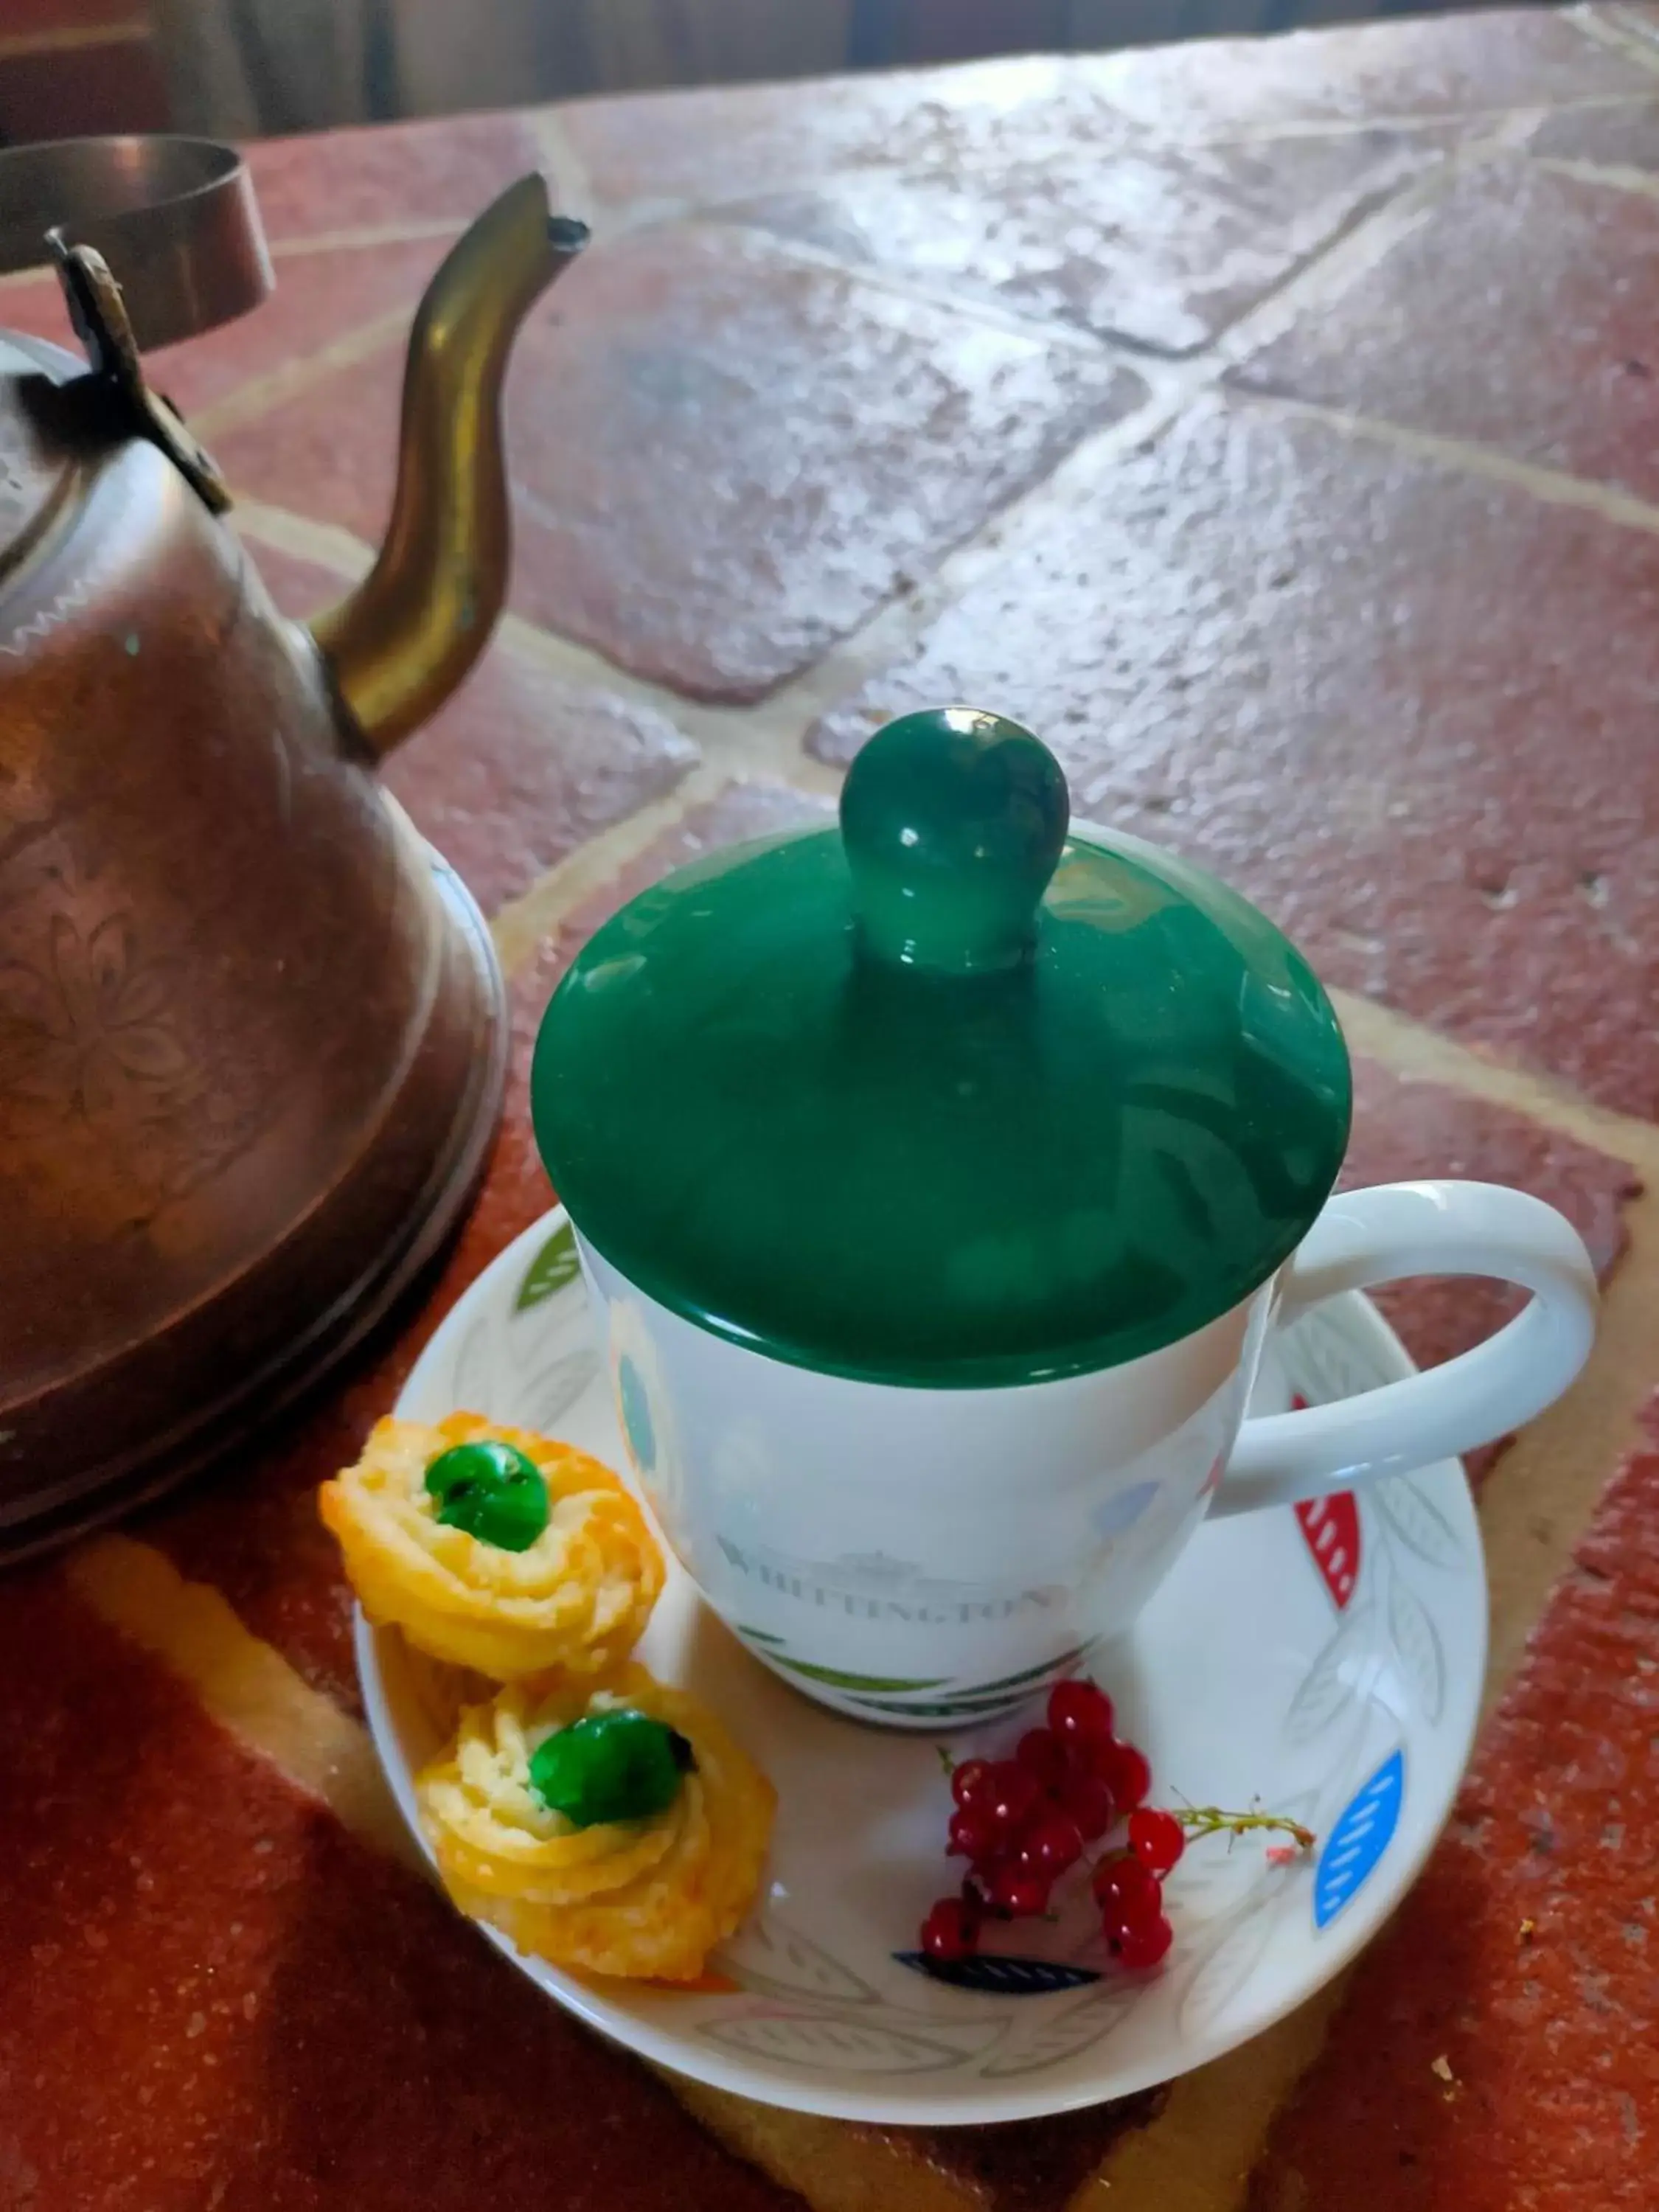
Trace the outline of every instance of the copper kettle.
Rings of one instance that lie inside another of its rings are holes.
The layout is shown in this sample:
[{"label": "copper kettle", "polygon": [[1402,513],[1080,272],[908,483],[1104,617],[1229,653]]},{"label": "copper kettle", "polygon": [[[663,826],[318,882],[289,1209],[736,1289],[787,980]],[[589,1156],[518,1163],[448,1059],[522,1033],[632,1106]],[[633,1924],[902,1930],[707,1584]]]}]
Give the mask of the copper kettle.
[{"label": "copper kettle", "polygon": [[146,388],[119,288],[95,250],[57,240],[59,270],[90,364],[34,339],[0,335],[0,1557],[20,1557],[229,1451],[363,1331],[437,1248],[474,1188],[500,1103],[504,1054],[501,979],[477,908],[375,781],[374,761],[447,696],[483,647],[504,596],[509,532],[498,410],[504,362],[522,314],[584,242],[583,226],[550,214],[544,182],[532,175],[508,190],[451,252],[417,312],[405,374],[399,480],[387,540],[362,587],[308,630],[281,619],[229,526],[217,472],[175,414]]}]

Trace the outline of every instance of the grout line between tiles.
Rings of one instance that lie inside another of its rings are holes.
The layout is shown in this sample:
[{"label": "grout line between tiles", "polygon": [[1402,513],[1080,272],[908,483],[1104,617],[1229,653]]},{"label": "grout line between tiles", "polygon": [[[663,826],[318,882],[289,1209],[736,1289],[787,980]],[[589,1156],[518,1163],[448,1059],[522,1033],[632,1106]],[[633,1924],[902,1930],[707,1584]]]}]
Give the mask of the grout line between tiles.
[{"label": "grout line between tiles", "polygon": [[356,251],[458,237],[468,219],[462,214],[371,226],[342,228],[335,231],[287,236],[270,241],[270,253],[276,262],[295,256],[331,251]]},{"label": "grout line between tiles", "polygon": [[94,1538],[67,1554],[63,1568],[71,1589],[100,1619],[155,1656],[191,1686],[205,1711],[241,1744],[274,1765],[294,1785],[325,1803],[350,1833],[412,1869],[424,1866],[381,1774],[366,1730],[328,1697],[305,1682],[275,1648],[250,1631],[216,1588],[185,1578],[160,1550],[121,1534]]},{"label": "grout line between tiles", "polygon": [[206,441],[248,423],[278,405],[310,389],[339,370],[361,362],[384,347],[405,341],[416,302],[410,301],[343,333],[312,353],[287,362],[274,370],[251,378],[216,400],[191,412],[191,428]]},{"label": "grout line between tiles", "polygon": [[1456,439],[1237,382],[1228,385],[1229,395],[1255,407],[1293,418],[1323,423],[1330,428],[1469,474],[1512,486],[1547,504],[1577,508],[1625,528],[1652,533],[1659,530],[1659,507],[1624,490],[1518,459],[1478,441]]},{"label": "grout line between tiles", "polygon": [[1621,15],[1581,5],[1564,10],[1565,21],[1591,42],[1632,61],[1650,74],[1659,75],[1659,52],[1655,52],[1644,31],[1625,21]]},{"label": "grout line between tiles", "polygon": [[[696,743],[710,761],[724,764],[733,775],[767,774],[820,790],[839,789],[840,775],[800,750],[801,726],[770,711],[771,702],[754,706],[724,706],[697,702],[617,666],[598,651],[508,610],[500,617],[495,637],[565,683],[605,692],[661,714]],[[254,497],[237,495],[230,514],[241,536],[333,572],[343,588],[359,580],[374,562],[374,551],[351,532]]]},{"label": "grout line between tiles", "polygon": [[539,945],[585,900],[606,888],[623,868],[699,805],[714,797],[733,779],[725,764],[709,762],[691,771],[670,794],[640,809],[575,849],[491,917],[490,930],[504,970],[509,978],[533,957]]},{"label": "grout line between tiles", "polygon": [[1659,199],[1659,174],[1616,163],[1603,163],[1587,159],[1545,155],[1534,157],[1534,167],[1573,180]]},{"label": "grout line between tiles", "polygon": [[1529,1071],[1459,1042],[1379,1002],[1340,988],[1329,992],[1351,1048],[1409,1079],[1425,1080],[1496,1104],[1627,1164],[1659,1188],[1659,1125],[1598,1106],[1578,1094],[1567,1084]]}]

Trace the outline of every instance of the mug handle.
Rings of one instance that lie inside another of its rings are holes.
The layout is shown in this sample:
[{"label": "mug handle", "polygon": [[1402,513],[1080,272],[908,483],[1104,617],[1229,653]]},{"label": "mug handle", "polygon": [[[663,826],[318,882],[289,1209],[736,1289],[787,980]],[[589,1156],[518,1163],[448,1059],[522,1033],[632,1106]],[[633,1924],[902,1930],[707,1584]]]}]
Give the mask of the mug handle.
[{"label": "mug handle", "polygon": [[1534,1197],[1509,1188],[1472,1182],[1431,1181],[1378,1186],[1339,1194],[1329,1200],[1286,1269],[1274,1321],[1285,1326],[1311,1305],[1338,1293],[1408,1276],[1478,1276],[1512,1281],[1534,1293],[1522,1312],[1486,1341],[1437,1367],[1332,1403],[1246,1419],[1210,1510],[1222,1516],[1302,1500],[1463,1453],[1529,1420],[1563,1394],[1581,1370],[1593,1342],[1598,1293],[1594,1267],[1582,1239],[1559,1212]]}]

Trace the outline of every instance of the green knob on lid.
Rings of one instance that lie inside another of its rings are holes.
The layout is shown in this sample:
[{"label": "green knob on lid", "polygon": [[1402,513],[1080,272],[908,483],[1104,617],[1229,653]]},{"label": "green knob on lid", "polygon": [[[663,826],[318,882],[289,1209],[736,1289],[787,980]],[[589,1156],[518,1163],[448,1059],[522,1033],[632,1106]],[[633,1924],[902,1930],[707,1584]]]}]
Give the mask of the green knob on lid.
[{"label": "green knob on lid", "polygon": [[1068,792],[1058,761],[1030,732],[1000,715],[960,706],[911,714],[887,724],[857,756],[843,787],[840,820],[861,944],[879,959],[916,969],[963,975],[1007,970],[1025,959],[1034,941],[1037,909],[1060,856],[1069,822]]}]

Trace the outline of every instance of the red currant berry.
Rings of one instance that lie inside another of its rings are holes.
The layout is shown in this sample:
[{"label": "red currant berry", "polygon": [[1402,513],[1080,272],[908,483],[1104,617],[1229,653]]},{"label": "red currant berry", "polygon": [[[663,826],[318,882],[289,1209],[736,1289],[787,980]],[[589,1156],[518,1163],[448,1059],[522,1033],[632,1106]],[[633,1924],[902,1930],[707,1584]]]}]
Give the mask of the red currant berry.
[{"label": "red currant berry", "polygon": [[1091,1880],[1091,1891],[1107,1921],[1114,1924],[1159,1912],[1162,1907],[1162,1885],[1139,1858],[1130,1854],[1104,1859],[1096,1867]]},{"label": "red currant berry", "polygon": [[1178,1819],[1167,1810],[1142,1807],[1132,1814],[1127,1824],[1128,1844],[1136,1856],[1156,1876],[1166,1875],[1179,1860],[1184,1850],[1184,1832]]},{"label": "red currant berry", "polygon": [[939,1899],[931,1908],[921,1928],[921,1948],[928,1959],[944,1962],[959,1960],[971,1954],[976,1947],[979,1933],[960,1897]]},{"label": "red currant berry", "polygon": [[996,1871],[990,1886],[990,1904],[994,1910],[1013,1917],[1032,1917],[1044,1912],[1048,1906],[1050,1885],[1040,1874],[1015,1864],[1006,1864]]},{"label": "red currant berry", "polygon": [[947,1855],[963,1856],[975,1863],[997,1857],[1006,1850],[1010,1840],[1007,1829],[982,1808],[959,1809],[953,1813],[949,1822]]},{"label": "red currant berry", "polygon": [[1073,1751],[1104,1747],[1113,1741],[1114,1714],[1111,1701],[1094,1683],[1081,1680],[1068,1680],[1056,1684],[1048,1697],[1047,1711],[1050,1729],[1064,1746]]},{"label": "red currant berry", "polygon": [[951,1779],[951,1792],[956,1805],[964,1810],[976,1809],[984,1806],[988,1800],[987,1784],[992,1771],[990,1763],[983,1759],[975,1758],[965,1761],[955,1768]]},{"label": "red currant berry", "polygon": [[1115,1817],[1115,1805],[1109,1787],[1097,1774],[1073,1768],[1059,1793],[1060,1807],[1076,1824],[1085,1841],[1096,1841],[1109,1831]]},{"label": "red currant berry", "polygon": [[1074,1820],[1057,1810],[1039,1816],[1020,1836],[1013,1863],[1018,1869],[1037,1875],[1050,1883],[1073,1865],[1081,1855],[1084,1842]]},{"label": "red currant berry", "polygon": [[1012,1759],[995,1762],[990,1768],[986,1788],[985,1810],[1006,1832],[1019,1829],[1039,1808],[1042,1792],[1030,1769]]},{"label": "red currant berry", "polygon": [[1173,1940],[1173,1931],[1169,1921],[1160,1914],[1149,1921],[1124,1929],[1115,1938],[1115,1949],[1120,1963],[1130,1972],[1146,1972],[1158,1965],[1168,1953]]},{"label": "red currant berry", "polygon": [[1044,1792],[1057,1793],[1063,1789],[1069,1770],[1064,1747],[1048,1728],[1036,1728],[1023,1735],[1017,1747],[1016,1760],[1030,1771]]},{"label": "red currant berry", "polygon": [[1131,1744],[1115,1741],[1103,1748],[1098,1762],[1098,1771],[1112,1794],[1120,1812],[1127,1814],[1143,1803],[1151,1787],[1151,1768],[1144,1754]]}]

